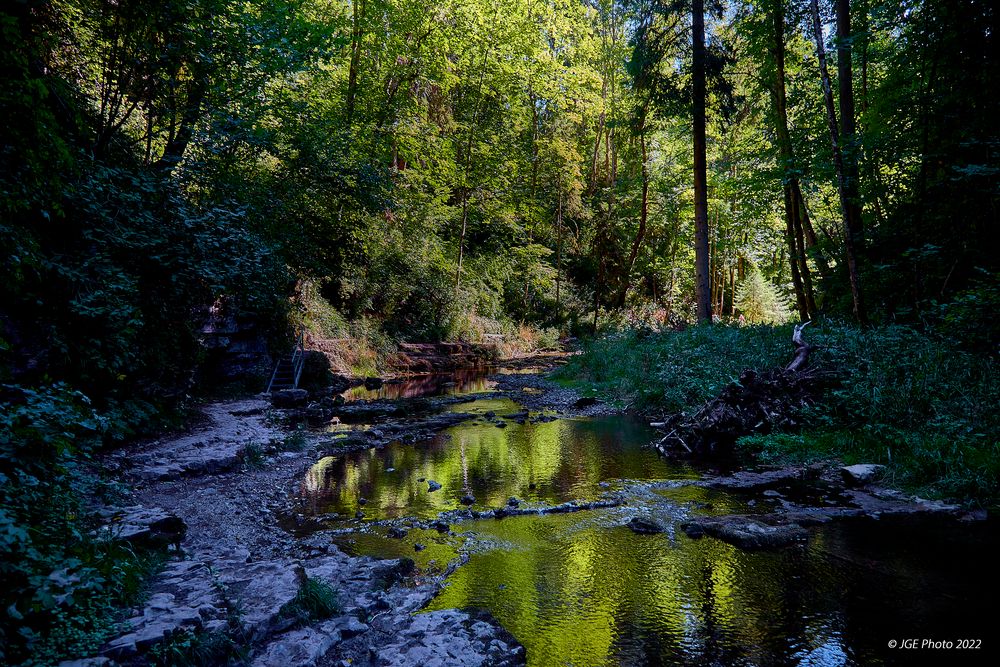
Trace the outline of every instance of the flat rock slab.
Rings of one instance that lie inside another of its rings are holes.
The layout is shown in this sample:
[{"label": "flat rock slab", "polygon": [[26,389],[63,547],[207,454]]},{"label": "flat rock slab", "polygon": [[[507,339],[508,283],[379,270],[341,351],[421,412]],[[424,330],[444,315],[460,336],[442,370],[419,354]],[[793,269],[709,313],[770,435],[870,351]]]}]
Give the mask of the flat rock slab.
[{"label": "flat rock slab", "polygon": [[717,538],[745,550],[758,550],[782,548],[806,540],[809,532],[796,523],[789,522],[781,515],[758,516],[730,515],[726,516],[692,520],[682,525],[682,529],[691,537],[699,537],[703,534]]},{"label": "flat rock slab", "polygon": [[297,629],[286,633],[267,645],[252,661],[251,667],[314,667],[341,639],[341,634],[334,621],[327,621],[318,625]]},{"label": "flat rock slab", "polygon": [[255,399],[210,404],[202,409],[206,423],[185,434],[144,443],[128,449],[121,460],[141,480],[145,482],[174,479],[185,476],[222,473],[240,466],[245,448],[251,443],[262,447],[280,436],[280,432],[264,424],[267,401]]},{"label": "flat rock slab", "polygon": [[171,545],[179,546],[187,531],[187,526],[181,518],[172,513],[160,508],[150,508],[139,506],[132,506],[109,512],[105,515],[109,522],[96,531],[97,536],[126,542],[136,547],[153,548],[161,548]]},{"label": "flat rock slab", "polygon": [[[281,609],[297,595],[299,582],[296,572],[301,565],[293,560],[263,561],[250,564],[237,560],[189,560],[170,563],[156,579],[150,599],[138,613],[126,621],[127,632],[107,644],[102,652],[105,656],[121,660],[138,655],[168,636],[183,630],[212,632],[229,630],[232,622],[238,622],[242,638],[254,641],[261,641],[288,628],[289,621],[281,615]],[[306,574],[331,576],[341,570],[346,557],[338,554],[318,559],[305,567]],[[336,587],[338,581],[329,582]]]},{"label": "flat rock slab", "polygon": [[525,664],[525,649],[487,613],[472,614],[456,610],[442,610],[415,615],[398,633],[394,642],[378,650],[375,664],[381,667],[478,667],[486,665],[504,667]]}]

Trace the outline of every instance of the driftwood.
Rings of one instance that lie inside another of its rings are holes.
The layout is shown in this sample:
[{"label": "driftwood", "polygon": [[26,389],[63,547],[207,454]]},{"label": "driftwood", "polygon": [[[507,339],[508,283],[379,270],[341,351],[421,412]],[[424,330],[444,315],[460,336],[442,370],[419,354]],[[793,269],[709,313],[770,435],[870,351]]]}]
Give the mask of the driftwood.
[{"label": "driftwood", "polygon": [[652,424],[665,434],[653,445],[662,453],[710,454],[728,451],[739,437],[757,433],[765,433],[797,426],[800,409],[812,403],[824,379],[824,375],[808,367],[809,354],[816,348],[804,341],[803,332],[807,322],[795,326],[792,341],[795,352],[792,360],[785,368],[759,373],[752,370],[744,371],[737,382],[726,386],[719,395],[705,404],[693,415],[679,413]]}]

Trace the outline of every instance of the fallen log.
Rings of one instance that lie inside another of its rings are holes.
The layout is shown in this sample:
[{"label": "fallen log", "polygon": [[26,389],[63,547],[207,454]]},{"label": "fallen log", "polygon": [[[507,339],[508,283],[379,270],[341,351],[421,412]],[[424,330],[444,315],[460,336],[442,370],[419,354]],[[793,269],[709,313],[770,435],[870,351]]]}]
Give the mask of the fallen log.
[{"label": "fallen log", "polygon": [[714,454],[728,451],[738,438],[757,433],[765,433],[797,426],[801,410],[814,402],[816,395],[827,379],[826,375],[808,366],[809,355],[816,348],[805,341],[803,332],[809,321],[795,326],[792,338],[794,357],[786,367],[760,373],[748,369],[741,374],[738,381],[729,385],[692,415],[681,413],[670,416],[655,423],[664,436],[653,444],[663,454],[675,454],[682,448],[686,454]]}]

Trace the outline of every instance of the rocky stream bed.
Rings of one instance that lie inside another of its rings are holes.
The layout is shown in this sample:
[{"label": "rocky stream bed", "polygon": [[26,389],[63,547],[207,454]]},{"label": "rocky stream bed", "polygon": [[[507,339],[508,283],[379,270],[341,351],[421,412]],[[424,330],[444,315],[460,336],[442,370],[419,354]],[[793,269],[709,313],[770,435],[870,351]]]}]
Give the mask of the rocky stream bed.
[{"label": "rocky stream bed", "polygon": [[[984,515],[952,505],[912,498],[878,486],[878,469],[827,465],[733,471],[666,462],[649,445],[656,435],[645,424],[554,384],[539,374],[518,370],[468,381],[430,383],[432,395],[386,397],[378,386],[342,399],[277,411],[264,397],[206,405],[204,421],[190,431],[115,453],[106,463],[133,486],[132,499],[122,506],[101,508],[113,538],[168,549],[172,557],[152,582],[148,597],[96,658],[62,665],[146,665],[152,646],[188,633],[219,633],[244,647],[245,663],[257,666],[602,664],[680,664],[779,663],[818,654],[815,664],[891,664],[893,656],[873,646],[887,626],[858,632],[834,589],[848,577],[866,581],[886,574],[880,559],[857,554],[853,534],[875,525],[920,544],[912,522],[925,522],[950,535],[972,525],[991,526]],[[306,579],[325,581],[339,594],[339,614],[304,625],[286,613]],[[892,577],[905,570],[889,595],[908,600],[909,588],[946,565],[887,557]],[[798,581],[802,571],[848,561],[852,565],[819,586]],[[996,544],[996,530],[977,528],[972,538],[978,546]],[[931,622],[955,607],[946,602],[914,622]],[[756,627],[777,609],[781,610],[775,634]]]}]

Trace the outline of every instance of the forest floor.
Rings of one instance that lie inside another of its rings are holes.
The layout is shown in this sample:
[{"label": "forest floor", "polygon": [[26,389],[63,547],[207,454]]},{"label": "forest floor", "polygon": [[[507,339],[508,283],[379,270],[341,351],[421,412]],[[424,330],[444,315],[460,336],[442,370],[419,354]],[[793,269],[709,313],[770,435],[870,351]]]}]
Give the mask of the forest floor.
[{"label": "forest floor", "polygon": [[[320,437],[305,437],[289,420],[295,414],[276,410],[262,397],[204,405],[204,417],[191,430],[134,446],[113,455],[106,464],[132,485],[131,499],[116,508],[103,508],[118,532],[142,533],[169,516],[182,518],[187,531],[177,536],[181,547],[151,583],[145,605],[133,609],[123,627],[127,630],[105,646],[101,659],[75,665],[138,665],[170,655],[201,656],[202,662],[213,662],[212,652],[238,654],[254,667],[304,665],[503,665],[524,663],[525,649],[486,612],[446,610],[415,614],[430,602],[459,561],[435,576],[417,572],[407,559],[383,560],[345,555],[321,532],[296,530],[296,504],[306,471],[320,456],[330,453],[331,442]],[[773,534],[777,541],[798,539],[804,527],[853,516],[891,514],[965,514],[956,506],[910,498],[894,491],[873,487],[831,465],[776,468],[703,477],[686,483],[750,491],[765,496],[788,495],[766,525],[746,517],[719,517],[684,527],[691,536],[706,534],[738,544],[748,535]],[[517,370],[492,377],[493,390],[474,397],[514,394],[525,409],[569,416],[593,416],[615,411],[610,406],[553,382],[544,375],[563,359],[550,354],[541,359],[519,361]],[[425,398],[418,410],[391,413],[378,427],[353,431],[336,443],[337,451],[382,447],[394,441],[417,441],[470,416],[459,411],[442,412],[442,408],[470,400],[466,396]],[[306,581],[320,580],[336,593],[335,611],[326,617],[303,617],[299,610]],[[804,510],[786,490],[790,483],[803,481],[834,487],[841,502],[834,506]],[[379,410],[393,401],[362,401],[344,406],[344,410]],[[464,520],[460,511],[444,517],[448,522]],[[605,502],[629,502],[623,494]]]}]

